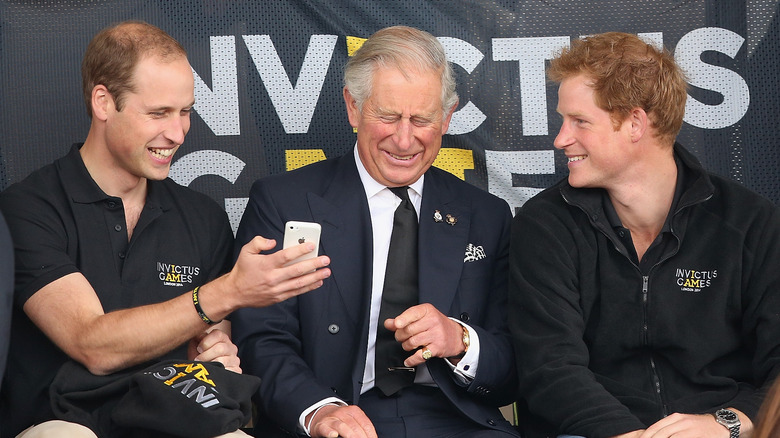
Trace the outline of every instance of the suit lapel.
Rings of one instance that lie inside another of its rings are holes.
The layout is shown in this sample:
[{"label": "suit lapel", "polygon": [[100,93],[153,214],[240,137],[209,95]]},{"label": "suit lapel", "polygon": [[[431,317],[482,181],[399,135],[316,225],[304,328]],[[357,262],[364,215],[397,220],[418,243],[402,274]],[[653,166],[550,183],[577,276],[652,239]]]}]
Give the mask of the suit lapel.
[{"label": "suit lapel", "polygon": [[353,154],[347,154],[340,159],[333,179],[329,187],[320,195],[313,193],[308,193],[308,201],[314,220],[322,225],[321,243],[322,251],[331,258],[332,277],[343,299],[347,312],[356,325],[368,316],[367,307],[370,285],[372,256],[371,245],[371,224],[367,202],[354,160]]},{"label": "suit lapel", "polygon": [[[451,188],[445,185],[442,176],[434,169],[426,173],[420,215],[419,242],[420,278],[420,302],[432,304],[446,315],[450,309],[460,279],[470,226],[470,211],[469,200],[457,195]],[[458,220],[453,226],[444,221],[438,223],[433,218],[437,209],[445,220],[448,214]]]}]

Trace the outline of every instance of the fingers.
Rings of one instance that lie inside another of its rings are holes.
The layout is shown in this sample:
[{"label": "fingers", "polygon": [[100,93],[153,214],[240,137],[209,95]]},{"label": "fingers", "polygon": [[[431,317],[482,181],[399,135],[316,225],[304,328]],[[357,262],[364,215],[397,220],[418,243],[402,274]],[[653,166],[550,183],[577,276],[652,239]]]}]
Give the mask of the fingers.
[{"label": "fingers", "polygon": [[640,438],[667,438],[671,437],[690,438],[716,438],[720,437],[725,438],[729,437],[729,430],[717,423],[712,415],[688,414],[675,413],[666,417],[652,425],[640,435]]},{"label": "fingers", "polygon": [[240,361],[237,355],[237,347],[230,339],[227,334],[220,330],[212,330],[204,335],[198,343],[196,349],[198,354],[193,358],[198,361],[209,362],[216,361],[222,363],[227,369],[241,374]]},{"label": "fingers", "polygon": [[[275,302],[280,302],[292,297],[311,291],[322,286],[324,279],[331,275],[331,270],[327,268],[320,268],[315,271],[308,270],[301,274],[300,270],[306,269],[302,266],[305,262],[308,266],[309,261],[297,263],[289,267],[281,269],[288,270],[283,273],[275,287],[273,285],[271,290],[277,294]],[[322,266],[329,264],[329,259],[325,256],[321,256],[319,264]]]},{"label": "fingers", "polygon": [[[428,346],[418,348],[411,356],[409,356],[404,362],[404,366],[409,367],[414,367],[423,363],[433,357],[438,357],[436,353]],[[430,356],[427,360],[424,355],[426,350],[430,352],[431,358]]]},{"label": "fingers", "polygon": [[404,366],[413,367],[427,361],[423,354],[426,349],[430,353],[430,357],[451,357],[461,354],[465,349],[462,339],[463,330],[460,325],[443,314],[428,302],[409,308],[400,315],[393,319],[387,319],[383,323],[386,328],[395,332],[395,339],[401,343],[405,351],[414,351],[404,362]]},{"label": "fingers", "polygon": [[320,410],[312,422],[310,430],[312,437],[347,438],[378,438],[372,423],[361,409],[353,405],[349,406],[328,406]]},{"label": "fingers", "polygon": [[[266,257],[257,259],[257,263],[268,265],[269,263],[272,267],[280,267],[302,256],[312,252],[315,248],[314,243],[308,242],[283,249],[271,254],[265,254]],[[242,247],[242,253],[259,256],[264,251],[268,251],[273,250],[276,246],[276,241],[272,239],[267,239],[261,236],[256,236]],[[298,276],[311,271],[317,269],[327,266],[331,260],[326,256],[319,256],[311,259],[302,261],[292,265],[296,268],[290,272],[296,272]]]},{"label": "fingers", "polygon": [[408,309],[399,315],[394,320],[394,328],[397,330],[402,329],[415,322],[419,321],[434,311],[438,313],[438,310],[429,303],[424,303],[419,305],[413,306]]},{"label": "fingers", "polygon": [[306,243],[298,245],[269,254],[262,252],[275,249],[275,241],[257,236],[243,247],[235,266],[229,275],[229,280],[234,286],[230,289],[237,292],[239,307],[266,307],[320,287],[325,279],[331,275],[331,271],[326,267],[331,263],[328,256],[320,256],[297,262],[285,267],[289,262],[314,250],[314,243]]}]

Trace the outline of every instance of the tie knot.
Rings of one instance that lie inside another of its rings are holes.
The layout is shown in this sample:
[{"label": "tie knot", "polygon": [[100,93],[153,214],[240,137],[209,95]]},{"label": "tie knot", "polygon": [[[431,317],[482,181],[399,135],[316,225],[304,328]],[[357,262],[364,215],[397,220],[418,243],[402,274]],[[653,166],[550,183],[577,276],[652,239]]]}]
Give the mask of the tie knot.
[{"label": "tie knot", "polygon": [[403,186],[401,187],[393,187],[388,189],[390,190],[403,201],[411,202],[408,193],[408,186]]}]

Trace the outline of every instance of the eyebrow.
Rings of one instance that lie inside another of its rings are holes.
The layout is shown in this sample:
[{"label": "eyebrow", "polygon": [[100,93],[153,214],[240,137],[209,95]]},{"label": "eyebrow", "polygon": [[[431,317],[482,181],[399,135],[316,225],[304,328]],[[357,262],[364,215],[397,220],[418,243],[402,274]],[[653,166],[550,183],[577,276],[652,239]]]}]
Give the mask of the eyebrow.
[{"label": "eyebrow", "polygon": [[[146,109],[149,111],[170,111],[174,109],[174,107],[170,106],[152,106]],[[190,108],[194,107],[195,103],[195,99],[190,104],[182,108]]]},{"label": "eyebrow", "polygon": [[[437,116],[438,110],[435,110],[432,112],[421,114],[410,114],[409,117],[410,119],[419,118],[427,120],[435,120]],[[386,115],[401,116],[401,113],[397,111],[389,110],[388,109],[375,107],[374,112],[378,115],[382,116]]]}]

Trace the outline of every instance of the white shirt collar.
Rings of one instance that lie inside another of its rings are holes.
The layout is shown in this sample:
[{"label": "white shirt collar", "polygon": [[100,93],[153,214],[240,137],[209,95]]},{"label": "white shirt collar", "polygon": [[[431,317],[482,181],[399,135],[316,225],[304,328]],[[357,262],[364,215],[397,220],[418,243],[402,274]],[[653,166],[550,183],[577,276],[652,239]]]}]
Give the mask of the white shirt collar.
[{"label": "white shirt collar", "polygon": [[[357,143],[353,150],[355,160],[360,178],[364,188],[367,198],[370,199],[386,188],[386,187],[375,180],[368,172],[361,160],[358,152]],[[424,183],[424,173],[418,180],[408,186],[417,194],[417,195],[421,200]]]}]

